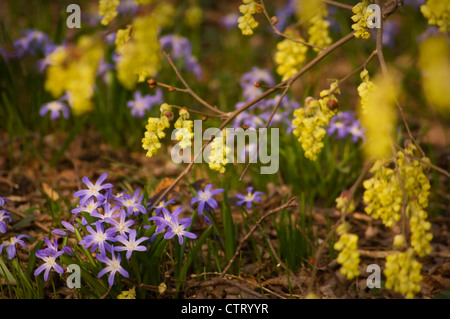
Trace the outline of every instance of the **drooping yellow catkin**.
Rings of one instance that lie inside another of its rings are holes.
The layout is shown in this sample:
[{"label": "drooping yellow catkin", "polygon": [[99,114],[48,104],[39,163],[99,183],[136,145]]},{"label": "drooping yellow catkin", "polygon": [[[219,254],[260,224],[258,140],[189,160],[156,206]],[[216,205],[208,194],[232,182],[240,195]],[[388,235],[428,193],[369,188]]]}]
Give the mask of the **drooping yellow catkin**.
[{"label": "drooping yellow catkin", "polygon": [[127,291],[122,291],[122,293],[117,296],[117,299],[136,299],[136,294],[135,287],[134,287]]},{"label": "drooping yellow catkin", "polygon": [[332,117],[337,113],[337,109],[332,107],[330,109],[330,102],[337,102],[336,94],[340,94],[337,81],[334,81],[331,85],[329,90],[323,90],[320,94],[321,98],[317,100],[308,97],[305,101],[305,107],[300,107],[294,111],[294,117],[292,124],[294,128],[293,133],[296,136],[303,149],[305,157],[313,161],[316,161],[318,155],[324,146],[323,139],[326,134],[326,130],[325,128],[329,123]]},{"label": "drooping yellow catkin", "polygon": [[209,157],[208,156],[209,161],[209,165],[210,169],[218,171],[220,173],[225,173],[225,166],[228,162],[227,154],[231,151],[229,147],[226,146],[226,129],[224,129],[221,134],[215,137],[210,144],[211,151]]},{"label": "drooping yellow catkin", "polygon": [[160,118],[152,117],[148,117],[148,123],[146,126],[146,131],[142,140],[142,145],[143,149],[147,151],[146,156],[151,157],[155,155],[162,145],[160,139],[165,137],[165,133],[164,130],[170,126],[170,121],[166,113],[171,111],[171,106],[166,103],[163,103],[160,108],[161,114]]},{"label": "drooping yellow catkin", "polygon": [[[331,44],[332,40],[329,34],[329,29],[330,22],[326,20],[328,13],[327,8],[325,4],[321,4],[317,13],[313,15],[309,22],[311,23],[308,29],[309,38],[308,41],[311,44],[324,48]],[[317,48],[313,48],[314,51],[319,52],[322,51]]]},{"label": "drooping yellow catkin", "polygon": [[118,48],[119,59],[117,63],[117,76],[122,85],[129,89],[133,89],[137,82],[142,82],[148,77],[154,76],[160,67],[160,45],[158,39],[158,34],[159,26],[153,14],[149,14],[136,17],[132,24],[133,31],[129,40]]},{"label": "drooping yellow catkin", "polygon": [[370,34],[367,29],[368,25],[367,24],[369,17],[374,13],[370,10],[367,10],[368,4],[368,0],[364,0],[358,3],[354,6],[352,10],[354,14],[351,18],[354,23],[351,28],[355,31],[355,38],[361,38],[366,39],[370,38]]},{"label": "drooping yellow catkin", "polygon": [[180,141],[179,145],[181,149],[185,149],[187,147],[191,146],[194,134],[192,131],[193,125],[193,121],[189,119],[189,114],[187,110],[183,108],[179,112],[179,117],[174,124],[175,130],[176,128],[175,134],[175,138]]},{"label": "drooping yellow catkin", "polygon": [[360,77],[362,81],[360,85],[358,86],[357,90],[361,100],[360,105],[361,103],[361,112],[365,114],[367,106],[369,104],[370,100],[370,96],[374,91],[376,88],[374,83],[369,79],[369,75],[368,71],[365,69],[360,73]]},{"label": "drooping yellow catkin", "polygon": [[359,270],[360,256],[359,252],[357,250],[358,236],[354,234],[348,233],[348,226],[345,222],[340,225],[336,231],[339,236],[339,240],[334,244],[334,248],[340,252],[337,258],[337,262],[342,265],[341,266],[340,272],[347,277],[346,278],[350,280],[354,278],[360,274]]},{"label": "drooping yellow catkin", "polygon": [[44,85],[46,90],[51,93],[54,98],[59,98],[65,93],[68,95],[69,103],[75,115],[80,115],[93,109],[92,99],[94,91],[95,78],[98,64],[103,55],[103,43],[96,38],[89,36],[81,36],[76,45],[61,46],[51,53],[49,58],[51,63],[47,69],[46,77]]},{"label": "drooping yellow catkin", "polygon": [[447,37],[443,36],[433,36],[420,43],[419,50],[419,62],[418,64],[422,74],[422,86],[425,99],[443,115],[450,116],[450,100],[445,92],[450,92],[450,63],[450,44]]},{"label": "drooping yellow catkin", "polygon": [[118,15],[118,13],[116,9],[118,5],[119,7],[120,1],[118,0],[100,0],[99,3],[99,15],[103,17],[100,24],[107,25]]},{"label": "drooping yellow catkin", "polygon": [[[278,66],[276,70],[279,75],[282,76],[282,81],[286,80],[298,72],[306,58],[306,54],[308,50],[307,46],[300,43],[295,42],[289,39],[284,39],[277,44],[277,51],[275,55],[275,61]],[[289,36],[295,39],[303,40],[300,36],[296,35],[293,30],[288,29],[285,33]]]},{"label": "drooping yellow catkin", "polygon": [[361,123],[366,129],[366,139],[363,145],[363,149],[366,157],[375,160],[388,158],[392,156],[392,148],[394,140],[396,119],[396,101],[399,93],[398,84],[398,77],[380,75],[375,77],[374,82],[374,87],[373,91],[368,92],[365,101],[364,111],[359,110]]},{"label": "drooping yellow catkin", "polygon": [[428,1],[419,8],[426,19],[427,17],[429,25],[434,25],[438,27],[440,31],[445,33],[450,31],[450,1],[446,0],[426,0]]},{"label": "drooping yellow catkin", "polygon": [[385,166],[382,161],[376,161],[370,171],[374,175],[362,183],[365,190],[363,195],[363,199],[366,204],[365,211],[366,213],[376,219],[381,218],[384,224],[388,227],[392,227],[395,222],[399,221],[401,217],[402,197],[402,190],[395,170]]},{"label": "drooping yellow catkin", "polygon": [[398,251],[386,257],[386,262],[384,272],[386,279],[385,285],[387,289],[392,289],[396,292],[403,294],[408,299],[412,299],[421,289],[420,283],[422,280],[421,271],[422,265],[414,258],[414,249],[410,248],[403,252]]},{"label": "drooping yellow catkin", "polygon": [[243,4],[239,6],[239,10],[242,15],[238,19],[238,27],[241,31],[243,35],[252,35],[255,28],[260,24],[254,19],[253,15],[258,12],[257,5],[256,1],[252,0],[243,0]]}]

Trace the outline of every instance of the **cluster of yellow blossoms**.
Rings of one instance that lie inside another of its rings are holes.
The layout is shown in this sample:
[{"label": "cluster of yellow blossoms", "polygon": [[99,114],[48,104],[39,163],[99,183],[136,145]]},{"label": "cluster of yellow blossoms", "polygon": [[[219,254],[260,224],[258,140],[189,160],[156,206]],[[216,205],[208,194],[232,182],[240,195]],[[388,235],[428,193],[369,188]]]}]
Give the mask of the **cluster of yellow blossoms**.
[{"label": "cluster of yellow blossoms", "polygon": [[146,131],[142,140],[142,145],[143,149],[147,151],[146,156],[150,157],[154,156],[161,147],[160,139],[165,137],[165,133],[164,130],[170,126],[170,121],[168,115],[171,111],[171,106],[166,103],[163,103],[160,108],[161,114],[159,118],[153,117],[148,117],[148,123],[146,126]]},{"label": "cluster of yellow blossoms", "polygon": [[59,46],[50,56],[50,64],[47,70],[45,84],[45,89],[55,98],[60,98],[65,92],[68,96],[69,102],[75,115],[79,115],[91,110],[93,106],[91,99],[93,95],[95,79],[98,64],[103,55],[103,44],[94,37],[86,36],[81,36],[76,45]]},{"label": "cluster of yellow blossoms", "polygon": [[209,164],[210,169],[218,171],[220,173],[224,173],[226,169],[225,170],[225,166],[228,162],[227,154],[231,151],[229,147],[226,146],[226,129],[225,129],[213,139],[209,145],[210,147],[210,153],[208,158]]},{"label": "cluster of yellow blossoms", "polygon": [[335,94],[340,93],[337,80],[331,84],[331,85],[329,90],[324,90],[320,92],[321,98],[317,100],[309,97],[305,100],[305,107],[296,109],[294,112],[294,118],[292,122],[294,128],[293,133],[298,139],[303,148],[305,157],[313,161],[317,160],[317,157],[324,145],[322,140],[326,134],[325,126],[327,126],[332,118],[337,112],[337,99]]},{"label": "cluster of yellow blossoms", "polygon": [[[332,39],[329,35],[328,27],[329,29],[330,22],[325,19],[328,14],[326,6],[327,5],[321,4],[318,11],[310,20],[311,25],[308,29],[309,38],[308,41],[311,44],[321,47],[326,47],[332,43]],[[314,48],[315,51],[320,51],[318,48]]]},{"label": "cluster of yellow blossoms", "polygon": [[99,15],[103,17],[100,24],[107,25],[118,15],[117,8],[119,6],[120,2],[119,0],[100,0],[99,3]]},{"label": "cluster of yellow blossoms", "polygon": [[427,18],[430,25],[434,25],[438,26],[441,32],[450,32],[450,1],[446,0],[427,0],[427,2],[420,7],[421,11],[425,18]]},{"label": "cluster of yellow blossoms", "polygon": [[395,222],[399,221],[401,217],[402,197],[402,192],[398,178],[395,170],[385,166],[381,160],[377,160],[370,171],[374,175],[362,183],[365,190],[363,197],[364,202],[366,203],[365,212],[375,219],[381,218],[384,224],[388,227],[392,227]]},{"label": "cluster of yellow blossoms", "polygon": [[[160,45],[158,39],[158,30],[159,26],[153,14],[149,14],[144,16],[139,16],[135,18],[132,24],[132,31],[131,38],[127,29],[121,31],[118,42],[120,46],[116,48],[119,55],[119,60],[117,63],[117,75],[119,80],[126,88],[130,89],[134,88],[136,81],[142,82],[147,77],[151,77],[159,70],[160,64]],[[124,40],[128,37],[127,41]]]},{"label": "cluster of yellow blossoms", "polygon": [[242,15],[238,19],[238,26],[241,31],[243,35],[253,35],[253,30],[260,24],[254,19],[253,15],[258,12],[258,4],[253,0],[243,0],[243,4],[239,6],[239,10]]},{"label": "cluster of yellow blossoms", "polygon": [[117,299],[136,299],[136,294],[135,287],[134,287],[127,291],[122,291],[122,293],[117,296]]},{"label": "cluster of yellow blossoms", "polygon": [[346,278],[350,280],[354,278],[360,274],[358,267],[360,262],[360,255],[357,249],[358,237],[357,235],[349,233],[347,224],[345,222],[339,226],[336,231],[339,236],[339,240],[334,244],[334,248],[340,252],[337,258],[337,262],[342,265],[341,266],[340,272],[347,277]]},{"label": "cluster of yellow blossoms", "polygon": [[375,218],[381,218],[386,226],[391,227],[401,218],[401,209],[404,204],[400,178],[403,185],[403,189],[406,194],[407,208],[405,218],[409,218],[410,234],[410,247],[407,248],[405,235],[397,235],[394,239],[394,249],[398,250],[391,255],[387,256],[385,272],[386,278],[386,288],[391,289],[404,295],[408,298],[413,298],[415,293],[420,292],[421,271],[421,264],[415,259],[415,255],[422,257],[430,253],[431,249],[430,243],[432,239],[432,235],[430,231],[431,225],[427,220],[427,214],[424,209],[428,206],[428,198],[430,191],[430,184],[425,171],[425,165],[421,162],[427,162],[428,158],[423,158],[419,161],[413,158],[416,147],[411,143],[407,143],[404,151],[397,152],[397,158],[398,172],[386,166],[387,162],[376,161],[371,170],[373,176],[362,183],[365,189],[363,200],[367,205],[364,211]]},{"label": "cluster of yellow blossoms", "polygon": [[365,69],[360,73],[360,77],[362,81],[360,85],[358,86],[357,90],[361,100],[360,105],[361,103],[361,110],[364,114],[366,111],[367,105],[369,105],[370,101],[370,96],[376,88],[375,84],[369,79],[369,75],[368,71]]},{"label": "cluster of yellow blossoms", "polygon": [[[282,76],[283,81],[289,78],[295,74],[299,70],[306,58],[306,55],[308,48],[307,46],[300,43],[295,42],[289,39],[284,39],[277,44],[277,51],[275,55],[275,61],[278,66],[276,70],[279,75]],[[296,35],[291,29],[285,31],[285,34],[295,39],[303,41],[303,40],[300,36]]]},{"label": "cluster of yellow blossoms", "polygon": [[185,149],[187,147],[191,146],[194,134],[192,131],[193,125],[193,121],[189,119],[189,112],[185,108],[179,109],[179,117],[174,124],[175,130],[176,128],[175,135],[175,139],[180,140],[179,144],[181,149]]},{"label": "cluster of yellow blossoms", "polygon": [[367,30],[368,25],[367,24],[368,19],[373,12],[367,10],[368,2],[367,0],[363,0],[363,1],[356,4],[352,9],[352,12],[355,14],[350,18],[355,22],[352,26],[352,28],[355,32],[355,38],[361,38],[366,39],[370,38],[370,34]]},{"label": "cluster of yellow blossoms", "polygon": [[403,294],[407,299],[412,299],[416,293],[420,292],[420,283],[422,279],[421,272],[422,265],[415,259],[413,249],[410,248],[403,252],[398,251],[386,257],[386,261],[384,273],[386,277],[386,282],[385,287],[388,289],[392,289],[396,292]]}]

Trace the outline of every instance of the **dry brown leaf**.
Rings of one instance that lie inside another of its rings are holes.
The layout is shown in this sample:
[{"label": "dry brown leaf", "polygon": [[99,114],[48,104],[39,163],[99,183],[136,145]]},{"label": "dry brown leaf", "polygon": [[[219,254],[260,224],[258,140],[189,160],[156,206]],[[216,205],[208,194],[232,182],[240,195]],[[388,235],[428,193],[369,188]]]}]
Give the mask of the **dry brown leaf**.
[{"label": "dry brown leaf", "polygon": [[57,201],[59,198],[59,196],[57,192],[51,188],[46,182],[42,183],[42,187],[45,194],[53,201]]}]

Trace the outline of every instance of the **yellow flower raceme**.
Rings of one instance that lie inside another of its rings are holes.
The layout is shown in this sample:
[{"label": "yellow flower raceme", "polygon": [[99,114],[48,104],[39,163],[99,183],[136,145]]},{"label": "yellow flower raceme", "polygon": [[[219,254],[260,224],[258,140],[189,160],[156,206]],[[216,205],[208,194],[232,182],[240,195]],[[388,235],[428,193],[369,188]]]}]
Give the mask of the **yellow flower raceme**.
[{"label": "yellow flower raceme", "polygon": [[352,28],[355,32],[355,38],[361,38],[366,39],[370,38],[370,34],[367,30],[368,25],[367,24],[368,19],[373,12],[371,10],[367,10],[368,2],[367,0],[363,0],[363,1],[358,3],[354,6],[352,10],[354,14],[351,18],[355,23],[352,26]]},{"label": "yellow flower raceme", "polygon": [[136,17],[132,24],[132,34],[129,40],[118,48],[119,60],[117,63],[117,73],[119,81],[128,89],[133,89],[137,81],[142,82],[148,77],[154,76],[160,67],[160,45],[158,39],[158,25],[157,20],[152,13],[147,15]]},{"label": "yellow flower raceme", "polygon": [[[284,39],[277,44],[277,51],[275,55],[275,61],[278,66],[276,70],[279,75],[282,76],[283,81],[289,78],[295,74],[299,70],[306,58],[306,55],[308,48],[307,46],[300,43],[297,43],[289,39]],[[295,35],[294,31],[288,30],[285,33],[293,38],[300,40],[304,40],[300,37]]]},{"label": "yellow flower raceme", "polygon": [[427,213],[416,204],[414,202],[410,207],[410,219],[411,241],[411,245],[419,257],[423,257],[431,252],[431,248],[430,243],[433,237],[430,231],[431,225],[427,220]]},{"label": "yellow flower raceme", "polygon": [[[425,209],[428,205],[428,199],[431,187],[428,179],[424,171],[426,169],[425,165],[414,159],[408,158],[403,152],[399,151],[397,154],[398,158],[397,162],[398,162],[400,172],[406,193],[410,202],[416,202],[421,208]],[[413,144],[409,143],[404,151],[411,156],[416,148]],[[423,157],[422,161],[428,162],[429,158]]]},{"label": "yellow flower raceme", "polygon": [[120,2],[119,0],[100,0],[99,3],[99,15],[103,17],[100,24],[107,25],[116,17],[118,13],[116,9]]},{"label": "yellow flower raceme", "polygon": [[79,115],[91,110],[93,106],[91,99],[94,92],[93,88],[98,64],[103,55],[103,44],[94,37],[86,36],[81,36],[76,46],[69,45],[64,47],[62,46],[53,51],[49,58],[51,63],[47,70],[44,86],[47,91],[55,98],[59,98],[65,93],[67,93],[70,105],[74,114]]},{"label": "yellow flower raceme", "polygon": [[374,175],[363,182],[363,186],[365,189],[363,196],[363,200],[368,205],[364,208],[366,213],[376,219],[381,218],[384,224],[388,227],[392,227],[395,222],[399,221],[401,217],[402,197],[402,192],[398,178],[395,170],[384,166],[381,161],[376,161],[370,171]]},{"label": "yellow flower raceme", "polygon": [[450,1],[446,0],[428,0],[425,4],[420,7],[420,9],[425,18],[427,18],[430,25],[436,25],[440,31],[445,33],[450,31]]},{"label": "yellow flower raceme", "polygon": [[331,106],[338,101],[335,94],[340,93],[337,81],[331,84],[330,90],[323,90],[320,94],[321,98],[317,100],[308,97],[305,101],[305,107],[298,108],[294,112],[294,118],[292,122],[294,128],[293,133],[297,138],[303,149],[305,157],[313,161],[317,160],[317,157],[324,145],[322,140],[326,134],[325,126],[327,126],[333,116],[337,113],[337,109]]},{"label": "yellow flower raceme", "polygon": [[361,84],[357,88],[359,96],[360,96],[361,100],[361,110],[364,114],[366,112],[366,108],[367,106],[370,102],[370,95],[376,88],[374,83],[369,79],[369,74],[368,72],[365,68],[360,74],[361,80],[362,80]]},{"label": "yellow flower raceme", "polygon": [[222,134],[215,137],[210,144],[211,151],[209,157],[208,156],[209,161],[209,165],[210,169],[218,171],[220,173],[224,173],[226,169],[225,170],[225,166],[228,162],[227,154],[231,151],[226,145],[226,132],[225,128],[222,132]]},{"label": "yellow flower raceme", "polygon": [[[343,213],[344,212],[348,202],[348,197],[349,195],[347,191],[345,191],[341,193],[341,195],[335,200],[336,202],[336,208]],[[347,214],[352,213],[355,209],[354,202],[352,199],[349,205],[348,203],[348,208],[346,212]]]},{"label": "yellow flower raceme", "polygon": [[387,289],[392,289],[396,292],[403,294],[406,298],[411,299],[421,290],[420,283],[422,279],[421,272],[422,265],[415,259],[413,249],[409,248],[404,252],[399,251],[387,256],[384,273],[386,277],[386,283],[385,285]]},{"label": "yellow flower raceme", "polygon": [[253,33],[253,29],[254,29],[260,24],[254,19],[253,15],[258,12],[257,8],[257,4],[255,0],[243,0],[243,4],[239,6],[239,10],[242,15],[238,18],[238,26],[241,31],[243,35],[252,35]]},{"label": "yellow flower raceme", "polygon": [[[323,3],[319,8],[319,10],[310,20],[311,25],[308,29],[309,38],[308,41],[311,44],[321,47],[325,48],[332,43],[332,39],[330,38],[328,28],[329,28],[330,22],[325,19],[328,14],[326,6]],[[316,48],[312,48],[317,52],[321,51]]]},{"label": "yellow flower raceme", "polygon": [[179,113],[179,117],[175,123],[174,124],[175,129],[177,129],[175,132],[175,138],[181,141],[179,143],[181,149],[185,149],[187,147],[192,145],[192,139],[194,135],[192,131],[193,125],[193,121],[189,119],[189,114],[187,110],[185,109],[180,109]]},{"label": "yellow flower raceme", "polygon": [[142,140],[142,145],[143,149],[147,151],[146,156],[150,157],[154,156],[161,147],[160,139],[165,137],[165,133],[164,130],[170,126],[170,122],[168,117],[165,112],[171,112],[171,107],[167,103],[163,103],[160,108],[161,112],[160,118],[152,117],[148,117],[148,123],[146,126],[146,131]]},{"label": "yellow flower raceme", "polygon": [[431,104],[442,114],[450,117],[450,100],[445,92],[450,92],[450,72],[448,71],[450,68],[450,44],[448,38],[444,36],[435,36],[427,39],[420,44],[419,51],[419,67],[422,73],[422,86],[426,100]]},{"label": "yellow flower raceme", "polygon": [[374,81],[373,91],[368,91],[364,103],[364,111],[360,111],[360,119],[362,124],[366,129],[366,140],[363,146],[366,157],[374,159],[384,159],[392,156],[392,147],[394,139],[396,116],[396,100],[399,93],[397,80],[390,76],[377,76]]},{"label": "yellow flower raceme", "polygon": [[117,51],[121,51],[122,48],[128,41],[130,39],[131,25],[128,25],[127,27],[123,29],[119,29],[116,33],[115,43]]},{"label": "yellow flower raceme", "polygon": [[334,244],[334,248],[340,252],[337,258],[337,262],[341,265],[341,273],[346,276],[346,278],[350,280],[354,278],[360,274],[359,269],[360,255],[357,249],[358,237],[357,235],[348,233],[346,222],[339,226],[336,233],[340,236],[338,241]]}]

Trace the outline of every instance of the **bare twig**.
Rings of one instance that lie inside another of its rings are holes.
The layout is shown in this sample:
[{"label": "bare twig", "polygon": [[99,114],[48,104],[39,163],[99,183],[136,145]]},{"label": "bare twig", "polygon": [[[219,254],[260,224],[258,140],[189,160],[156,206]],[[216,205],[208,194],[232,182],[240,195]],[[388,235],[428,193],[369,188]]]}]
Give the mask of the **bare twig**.
[{"label": "bare twig", "polygon": [[[190,87],[181,75],[179,71],[176,67],[169,55],[164,51],[162,51],[169,63],[175,72],[177,76],[183,84],[187,90],[183,90],[183,92],[187,93],[193,97],[195,99],[201,104],[212,111],[221,115],[226,115],[226,114],[215,107],[211,105],[197,95]],[[182,88],[178,90],[182,91]]]},{"label": "bare twig", "polygon": [[324,48],[307,42],[302,40],[296,39],[278,30],[278,29],[275,24],[270,17],[267,11],[263,0],[260,0],[260,5],[265,16],[270,25],[275,33],[276,34],[280,36],[296,43],[298,43],[320,50],[324,50]]},{"label": "bare twig", "polygon": [[323,0],[321,1],[329,5],[345,9],[350,11],[354,8],[350,5],[347,5],[342,3],[330,0]]}]

